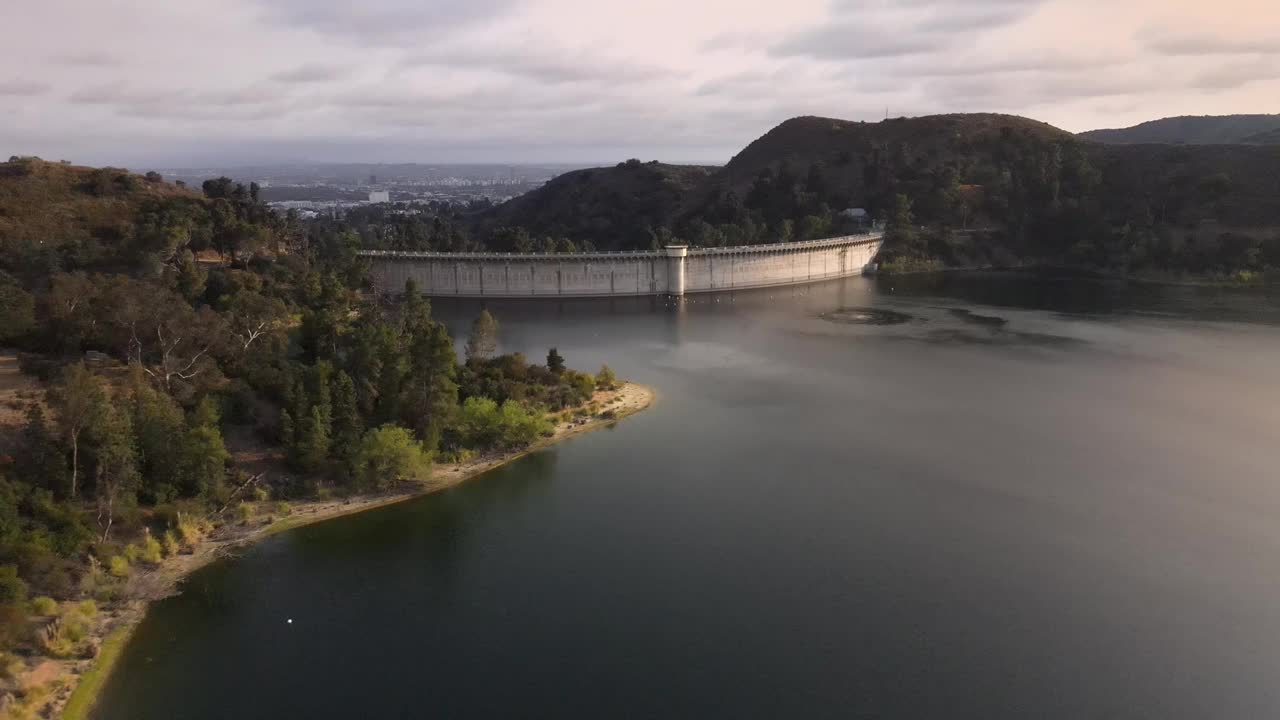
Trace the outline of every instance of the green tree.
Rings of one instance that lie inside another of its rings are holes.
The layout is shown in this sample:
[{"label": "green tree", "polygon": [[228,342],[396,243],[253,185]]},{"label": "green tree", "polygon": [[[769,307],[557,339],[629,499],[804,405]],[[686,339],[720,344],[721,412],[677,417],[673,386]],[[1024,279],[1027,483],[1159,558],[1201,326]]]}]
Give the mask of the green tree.
[{"label": "green tree", "polygon": [[230,301],[226,316],[232,333],[237,343],[243,351],[247,352],[252,344],[260,338],[278,330],[287,318],[287,308],[281,300],[250,290],[242,290],[234,295]]},{"label": "green tree", "polygon": [[552,347],[548,353],[546,363],[547,368],[553,373],[558,375],[564,372],[565,368],[565,362],[563,357],[558,352],[557,348]]},{"label": "green tree", "polygon": [[356,456],[355,475],[359,488],[384,490],[393,482],[427,480],[430,476],[430,456],[407,429],[392,425],[385,425],[366,432]]},{"label": "green tree", "polygon": [[918,235],[915,226],[911,200],[905,194],[899,194],[895,196],[893,209],[888,221],[886,229],[886,239],[897,252],[910,255],[919,255],[921,249],[918,245]]},{"label": "green tree", "polygon": [[481,448],[489,447],[496,443],[502,433],[501,420],[497,403],[490,398],[473,396],[466,399],[460,407],[455,425],[462,437],[464,443],[470,447]]},{"label": "green tree", "polygon": [[30,485],[44,488],[62,495],[68,492],[68,470],[66,456],[54,430],[50,427],[40,404],[31,404],[26,413],[26,423],[23,430],[24,452],[18,468],[19,475]]},{"label": "green tree", "polygon": [[468,360],[486,360],[493,356],[496,352],[498,325],[497,321],[487,309],[483,309],[480,314],[472,323],[470,335],[465,347],[465,353]]},{"label": "green tree", "polygon": [[175,281],[177,290],[190,302],[194,302],[204,294],[207,286],[208,274],[197,262],[194,254],[188,250],[179,251],[176,261]]},{"label": "green tree", "polygon": [[101,541],[106,542],[109,538],[117,511],[122,504],[131,504],[136,501],[136,492],[139,478],[131,419],[127,412],[102,396],[101,405],[95,410],[93,423],[89,426],[87,436],[94,456],[94,487],[97,495],[98,523],[102,531]]},{"label": "green tree", "polygon": [[171,397],[155,389],[148,381],[140,366],[132,364],[130,368],[130,392],[132,423],[135,436],[136,451],[144,498],[156,502],[168,502],[176,493],[184,470],[183,449],[186,431],[186,423],[181,409]]},{"label": "green tree", "polygon": [[187,495],[221,500],[225,489],[226,465],[230,458],[220,427],[220,418],[217,406],[212,397],[206,396],[192,411],[182,447],[184,457],[181,462],[184,485],[183,489]]},{"label": "green tree", "polygon": [[600,369],[595,378],[597,388],[603,390],[612,390],[616,388],[617,384],[617,377],[613,370],[605,363]]},{"label": "green tree", "polygon": [[0,566],[0,605],[19,605],[27,599],[27,585],[19,576],[15,565],[9,564]]},{"label": "green tree", "polygon": [[412,428],[429,453],[436,449],[443,428],[456,408],[458,392],[456,382],[457,360],[452,339],[443,325],[433,320],[430,315],[430,305],[415,293],[406,296],[404,326],[408,371],[405,379],[401,412],[403,423]]},{"label": "green tree", "polygon": [[65,370],[60,383],[50,395],[50,401],[57,413],[56,417],[61,431],[71,449],[71,473],[69,497],[75,499],[78,494],[80,440],[83,433],[94,421],[94,416],[104,404],[104,395],[100,381],[81,363],[76,363]]},{"label": "green tree", "polygon": [[508,448],[526,447],[537,440],[539,436],[550,432],[551,424],[542,412],[528,408],[514,400],[507,400],[501,405],[500,414],[501,440],[503,445]]},{"label": "green tree", "polygon": [[0,343],[11,342],[23,337],[35,327],[35,299],[7,275],[0,272]]},{"label": "green tree", "polygon": [[339,370],[334,377],[332,395],[332,426],[331,450],[333,455],[341,464],[345,471],[350,471],[363,434],[364,425],[358,409],[355,385],[349,373]]}]

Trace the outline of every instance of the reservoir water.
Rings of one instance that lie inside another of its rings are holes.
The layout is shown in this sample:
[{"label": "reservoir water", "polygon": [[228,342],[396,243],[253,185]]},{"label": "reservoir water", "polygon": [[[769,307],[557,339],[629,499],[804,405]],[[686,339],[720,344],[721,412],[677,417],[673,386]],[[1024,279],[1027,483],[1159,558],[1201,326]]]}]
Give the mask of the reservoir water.
[{"label": "reservoir water", "polygon": [[[443,493],[281,534],[194,574],[180,595],[156,604],[131,641],[95,715],[103,720],[262,718],[777,718],[1260,718],[1280,715],[1280,300],[1274,292],[1163,287],[1014,275],[855,279],[799,289],[691,299],[678,310],[658,301],[489,303],[501,323],[502,348],[540,357],[554,344],[572,367],[593,371],[603,362],[660,393],[656,406],[613,427],[572,439]],[[437,301],[436,311],[460,335],[479,306]]]}]

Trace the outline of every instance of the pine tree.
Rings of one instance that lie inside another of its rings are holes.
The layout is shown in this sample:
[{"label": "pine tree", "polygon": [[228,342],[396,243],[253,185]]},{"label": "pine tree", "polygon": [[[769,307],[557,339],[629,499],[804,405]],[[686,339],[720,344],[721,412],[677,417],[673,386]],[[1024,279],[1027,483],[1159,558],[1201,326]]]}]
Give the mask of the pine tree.
[{"label": "pine tree", "polygon": [[330,429],[321,413],[319,408],[313,408],[309,416],[305,417],[299,428],[299,436],[296,445],[297,465],[306,472],[317,472],[325,466],[329,454],[330,444]]},{"label": "pine tree", "polygon": [[59,494],[67,493],[68,471],[67,459],[55,433],[48,423],[41,405],[33,403],[26,412],[26,423],[23,430],[24,453],[18,468],[20,476],[30,485],[44,488]]},{"label": "pine tree", "polygon": [[363,433],[363,423],[357,405],[355,385],[350,375],[343,371],[338,371],[334,378],[332,397],[332,430],[331,450],[334,457],[341,465],[345,472],[350,473]]},{"label": "pine tree", "polygon": [[457,361],[452,339],[443,325],[435,321],[424,325],[418,324],[410,338],[409,351],[410,364],[402,413],[405,424],[412,427],[428,453],[435,450],[444,426],[457,408],[458,388],[456,381]]},{"label": "pine tree", "polygon": [[557,348],[552,347],[549,351],[547,357],[547,368],[552,372],[558,375],[564,372],[565,368],[565,360],[558,352]]},{"label": "pine tree", "polygon": [[184,438],[183,448],[184,456],[182,462],[185,494],[212,499],[221,499],[224,490],[226,477],[226,463],[230,458],[220,428],[220,417],[216,405],[211,398],[205,397],[193,411]]}]

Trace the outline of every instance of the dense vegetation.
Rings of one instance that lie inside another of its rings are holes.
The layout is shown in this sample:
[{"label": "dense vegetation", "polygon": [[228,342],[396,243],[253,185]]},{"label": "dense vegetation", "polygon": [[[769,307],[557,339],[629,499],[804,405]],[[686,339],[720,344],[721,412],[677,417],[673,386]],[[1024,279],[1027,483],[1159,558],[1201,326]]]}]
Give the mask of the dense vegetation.
[{"label": "dense vegetation", "polygon": [[[48,391],[27,393],[21,435],[0,459],[0,651],[14,648],[63,658],[93,651],[85,634],[94,604],[69,606],[68,601],[112,602],[133,568],[191,547],[212,524],[261,513],[284,513],[289,499],[327,494],[382,490],[401,480],[425,479],[433,459],[524,447],[552,431],[549,413],[583,405],[598,388],[616,382],[607,368],[597,377],[569,370],[553,348],[542,366],[517,355],[497,355],[497,321],[485,311],[474,325],[461,363],[453,339],[412,284],[399,305],[385,306],[364,296],[365,269],[354,253],[360,236],[279,216],[260,203],[257,190],[222,179],[206,182],[202,194],[125,172],[15,159],[0,166],[0,346],[17,349],[23,370],[48,381]],[[229,436],[252,448],[280,448],[290,471],[248,475],[232,463]],[[13,672],[11,655],[0,655],[0,682]]]},{"label": "dense vegetation", "polygon": [[1145,122],[1128,128],[1102,129],[1080,133],[1079,137],[1097,142],[1123,144],[1156,143],[1181,144],[1280,144],[1280,115],[1252,114],[1218,116],[1183,116],[1166,118]]},{"label": "dense vegetation", "polygon": [[973,114],[936,116],[867,123],[808,117],[788,120],[748,146],[720,170],[691,169],[680,175],[671,167],[629,162],[617,167],[572,173],[490,213],[501,233],[558,236],[611,249],[636,249],[676,240],[700,246],[736,245],[822,237],[848,231],[851,225],[839,211],[862,207],[878,220],[911,219],[912,233],[893,233],[882,258],[900,266],[939,264],[1008,266],[1043,263],[1129,273],[1251,275],[1280,266],[1280,146],[1106,145],[1085,141],[1043,123],[1006,115]]}]

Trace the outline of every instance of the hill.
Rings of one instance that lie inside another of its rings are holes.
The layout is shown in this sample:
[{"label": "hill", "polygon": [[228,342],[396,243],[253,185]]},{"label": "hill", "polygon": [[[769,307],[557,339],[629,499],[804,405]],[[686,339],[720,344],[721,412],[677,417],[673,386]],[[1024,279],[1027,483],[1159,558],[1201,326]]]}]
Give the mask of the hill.
[{"label": "hill", "polygon": [[1264,145],[1280,145],[1280,127],[1247,136],[1241,139],[1241,144]]},{"label": "hill", "polygon": [[1280,115],[1256,114],[1220,116],[1180,116],[1149,121],[1127,128],[1094,130],[1080,133],[1079,138],[1110,144],[1162,143],[1167,144],[1280,144]]},{"label": "hill", "polygon": [[164,206],[203,202],[200,194],[162,181],[157,175],[139,176],[116,168],[94,168],[42,161],[36,158],[14,158],[0,165],[0,249],[11,263],[15,257],[26,258],[38,254],[74,252],[86,263],[106,257],[102,244],[117,245],[134,236],[145,212]]},{"label": "hill", "polygon": [[488,249],[503,251],[518,250],[524,239],[500,229],[518,225],[533,236],[567,237],[579,242],[587,241],[600,250],[611,250],[649,246],[651,229],[668,225],[680,212],[686,199],[714,172],[714,168],[698,166],[680,166],[630,160],[614,167],[578,170],[559,175],[542,187],[500,205],[485,217],[480,229],[488,238]]},{"label": "hill", "polygon": [[482,236],[501,225],[506,233],[562,234],[574,245],[589,243],[605,249],[636,249],[675,239],[699,246],[734,245],[825,237],[851,228],[841,210],[865,207],[874,218],[927,227],[886,244],[886,254],[938,259],[957,265],[1048,263],[1104,268],[1117,271],[1224,272],[1280,265],[1280,145],[1114,145],[1088,141],[1046,124],[1012,115],[973,114],[902,118],[870,123],[802,116],[784,122],[744,148],[723,169],[689,168],[632,162],[618,167],[570,173],[536,191],[491,210],[479,227]]}]

